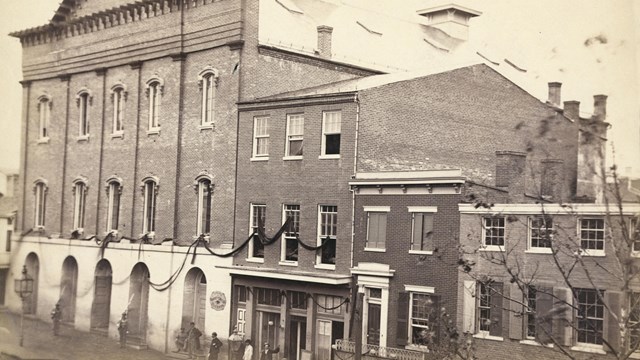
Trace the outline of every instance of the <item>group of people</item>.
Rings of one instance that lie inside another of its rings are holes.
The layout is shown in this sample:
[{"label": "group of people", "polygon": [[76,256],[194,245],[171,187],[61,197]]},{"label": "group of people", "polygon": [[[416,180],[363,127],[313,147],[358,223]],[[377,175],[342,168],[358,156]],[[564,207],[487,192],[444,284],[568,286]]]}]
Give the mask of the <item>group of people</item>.
[{"label": "group of people", "polygon": [[[184,351],[188,353],[190,358],[196,359],[196,353],[200,352],[200,339],[202,333],[191,321],[189,329],[181,328],[177,334],[175,340],[176,348],[176,352]],[[243,341],[243,337],[240,335],[235,327],[229,339],[231,354],[231,360],[254,360],[254,352],[252,342],[248,339]],[[223,344],[217,336],[217,332],[213,332],[208,355],[208,360],[217,360]],[[271,355],[280,352],[279,346],[272,350],[268,343],[265,343],[262,351],[261,349],[259,360],[271,360]]]}]

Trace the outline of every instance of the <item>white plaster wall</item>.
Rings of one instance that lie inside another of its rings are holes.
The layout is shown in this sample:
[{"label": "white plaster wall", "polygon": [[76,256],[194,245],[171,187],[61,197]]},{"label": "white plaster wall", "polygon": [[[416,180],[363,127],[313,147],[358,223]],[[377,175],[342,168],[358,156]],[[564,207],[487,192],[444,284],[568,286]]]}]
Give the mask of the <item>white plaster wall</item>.
[{"label": "white plaster wall", "polygon": [[[13,279],[20,276],[20,272],[28,254],[33,251],[38,257],[40,264],[37,317],[50,322],[49,313],[59,298],[62,263],[67,256],[73,256],[78,264],[78,281],[76,303],[75,328],[86,332],[90,330],[91,310],[94,294],[94,278],[95,268],[100,258],[100,250],[94,241],[84,241],[60,239],[50,239],[31,236],[14,243],[13,259],[10,272],[6,303],[12,311],[20,312],[20,300],[13,290]],[[227,268],[219,268],[232,266],[232,259],[212,256],[203,249],[198,249],[195,264],[191,264],[192,254],[189,254],[183,269],[171,288],[161,292],[150,288],[148,306],[147,344],[152,348],[161,351],[173,350],[173,332],[180,327],[181,321],[184,281],[185,277],[191,267],[199,267],[204,273],[207,280],[207,305],[204,334],[209,335],[215,330],[221,338],[229,337],[231,277]],[[118,338],[116,324],[129,302],[129,277],[134,266],[139,262],[143,262],[149,269],[151,283],[163,283],[180,267],[185,259],[187,248],[164,245],[144,245],[139,253],[140,244],[121,243],[109,243],[103,257],[110,262],[113,274],[111,297],[109,337]],[[222,291],[228,303],[222,311],[217,311],[211,308],[208,300],[212,291]]]}]

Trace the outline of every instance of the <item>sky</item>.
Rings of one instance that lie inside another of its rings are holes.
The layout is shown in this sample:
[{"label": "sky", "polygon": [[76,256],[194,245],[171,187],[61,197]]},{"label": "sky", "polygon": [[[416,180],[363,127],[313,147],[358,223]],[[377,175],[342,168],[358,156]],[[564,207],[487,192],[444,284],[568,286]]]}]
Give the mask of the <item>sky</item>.
[{"label": "sky", "polygon": [[[593,111],[593,94],[608,94],[607,121],[613,125],[609,132],[609,164],[616,163],[622,173],[640,177],[640,0],[536,0],[461,0],[453,1],[483,13],[470,21],[469,42],[485,55],[501,61],[505,58],[526,69],[532,86],[527,88],[533,95],[543,100],[547,98],[547,82],[562,81],[562,100],[577,100],[581,102],[581,114],[586,117]],[[47,24],[61,0],[24,0],[18,1],[0,0],[3,10],[0,14],[0,78],[4,86],[0,87],[0,169],[19,169],[20,132],[22,91],[19,82],[21,78],[21,47],[18,39],[6,36],[9,32]],[[432,6],[434,0],[345,0],[358,7],[366,7],[399,17],[404,13]]]}]

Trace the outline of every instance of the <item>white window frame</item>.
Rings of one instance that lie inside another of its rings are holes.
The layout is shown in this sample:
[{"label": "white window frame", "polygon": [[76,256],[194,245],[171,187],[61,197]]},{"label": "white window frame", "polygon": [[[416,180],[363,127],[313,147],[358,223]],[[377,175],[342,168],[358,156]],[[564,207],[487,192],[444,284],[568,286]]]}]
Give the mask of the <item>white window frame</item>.
[{"label": "white window frame", "polygon": [[50,140],[49,134],[50,118],[52,106],[52,101],[48,96],[44,95],[38,98],[39,123],[38,126],[39,132],[38,139],[38,143],[46,143]]},{"label": "white window frame", "polygon": [[[340,141],[340,145],[342,148],[342,133],[341,129],[342,119],[342,110],[333,110],[331,111],[323,111],[322,128],[321,151],[320,159],[336,159],[340,158],[340,150],[338,154],[327,154],[326,150],[326,137],[329,135],[334,135],[339,134],[341,138]],[[329,114],[335,114],[339,116],[339,125],[340,129],[332,131],[327,131],[327,118]]]},{"label": "white window frame", "polygon": [[[629,219],[629,225],[628,235],[630,239],[631,243],[631,250],[633,256],[640,256],[640,218],[634,216]],[[636,243],[639,244],[636,248]]]},{"label": "white window frame", "polygon": [[[285,151],[285,156],[282,158],[285,160],[298,160],[303,158],[304,150],[304,114],[287,114],[286,134]],[[302,142],[302,154],[298,155],[290,155],[292,141],[298,141]],[[292,129],[292,121],[301,121],[301,131],[293,133]]]},{"label": "white window frame", "polygon": [[[213,187],[212,180],[208,177],[202,177],[197,180],[197,215],[196,232],[196,236],[204,235],[206,237],[210,236],[211,228],[211,222],[213,194]],[[205,190],[208,191],[208,198],[209,206],[203,211],[203,197]],[[209,222],[207,225],[209,228],[207,232],[203,227],[203,221],[207,214],[209,218]],[[204,212],[205,210],[208,214]]]},{"label": "white window frame", "polygon": [[427,215],[431,215],[434,219],[434,228],[435,226],[435,213],[437,213],[437,206],[408,206],[408,212],[411,213],[411,234],[409,252],[411,254],[433,255],[433,250],[417,250],[413,249],[415,242],[414,236],[415,232],[415,221],[416,213]]},{"label": "white window frame", "polygon": [[[536,336],[535,321],[536,311],[538,306],[537,301],[537,294],[538,288],[533,285],[528,285],[524,294],[524,302],[523,300],[524,308],[523,320],[524,324],[524,331],[523,338],[527,340],[531,340],[536,341]],[[529,336],[529,326],[531,325],[530,320],[534,319],[533,320],[534,330],[534,336]],[[533,297],[530,295],[533,293]]]},{"label": "white window frame", "polygon": [[34,185],[34,194],[35,198],[34,205],[34,228],[40,230],[45,229],[46,211],[46,197],[48,190],[48,186],[46,180],[37,180]]},{"label": "white window frame", "polygon": [[[121,199],[122,187],[122,181],[118,179],[111,179],[107,181],[106,189],[108,198],[107,207],[106,233],[110,232],[116,234],[118,233],[118,228],[120,220]],[[116,220],[115,226],[113,220],[115,214]],[[116,203],[117,198],[117,207],[113,205]]]},{"label": "white window frame", "polygon": [[[577,230],[578,246],[582,254],[586,256],[605,256],[606,252],[606,242],[607,234],[606,236],[607,229],[606,222],[604,218],[598,217],[582,217],[577,219]],[[596,220],[602,222],[602,229],[589,229],[589,231],[596,231],[602,233],[602,237],[603,249],[586,249],[582,247],[582,230],[583,232],[582,221],[585,220]]]},{"label": "white window frame", "polygon": [[[580,330],[579,325],[579,319],[578,310],[581,305],[579,297],[579,292],[582,291],[587,290],[596,292],[595,296],[597,302],[602,299],[596,293],[600,290],[595,289],[582,288],[580,289],[575,289],[578,294],[578,298],[576,298],[575,311],[575,337],[576,345],[570,349],[581,351],[598,350],[602,351],[604,347],[604,342],[600,344],[581,342],[579,340],[579,334]],[[590,307],[597,305],[602,307],[603,317],[599,318],[587,317],[589,319],[594,319],[602,323],[602,332],[600,335],[603,340],[604,340],[606,332],[606,325],[605,319],[607,311],[608,311],[606,305],[604,302],[600,304],[589,304]],[[604,290],[602,293],[602,297],[604,297]]]},{"label": "white window frame", "polygon": [[[485,216],[481,218],[482,236],[482,242],[479,251],[505,251],[506,243],[506,223],[506,216],[496,215],[494,216]],[[501,245],[487,245],[486,240],[487,230],[494,228],[499,229],[501,228],[503,231],[502,239],[504,243]],[[503,225],[502,227],[491,225],[489,228],[486,223],[487,220],[497,220],[502,219]]]},{"label": "white window frame", "polygon": [[113,107],[112,116],[112,137],[121,137],[124,133],[124,128],[125,106],[127,95],[126,89],[123,84],[118,84],[113,86],[111,90],[111,95]]},{"label": "white window frame", "polygon": [[[255,116],[253,119],[253,142],[252,161],[264,161],[269,159],[269,123],[270,117],[266,115],[264,116]],[[265,142],[265,147],[264,152],[259,153],[261,150],[258,144],[260,140]],[[259,128],[259,122],[261,122],[264,121],[264,126],[261,128]],[[259,134],[259,130],[261,131]]]},{"label": "white window frame", "polygon": [[85,221],[86,203],[86,197],[88,188],[86,180],[78,179],[73,182],[74,205],[73,220],[73,226],[72,230],[77,231],[82,234],[84,230]]},{"label": "white window frame", "polygon": [[[147,235],[148,237],[153,238],[155,234],[157,210],[158,180],[152,177],[148,177],[143,180],[142,184],[144,201],[143,202],[143,227],[142,229],[143,235]],[[150,217],[149,211],[153,212]]]},{"label": "white window frame", "polygon": [[212,128],[215,119],[216,91],[218,80],[218,75],[216,70],[210,67],[205,68],[198,76],[201,93],[201,114],[200,129],[208,129]]},{"label": "white window frame", "polygon": [[365,251],[378,252],[386,252],[386,231],[384,237],[384,242],[382,247],[378,246],[370,246],[371,244],[369,240],[370,238],[370,219],[371,214],[384,214],[385,228],[386,230],[386,223],[388,223],[388,214],[390,211],[390,206],[364,206],[363,209],[366,215],[367,220],[366,223],[366,228]]},{"label": "white window frame", "polygon": [[161,128],[160,119],[160,111],[162,103],[161,99],[164,94],[164,81],[157,77],[153,77],[146,82],[146,94],[148,98],[148,125],[147,134],[158,134]]},{"label": "white window frame", "polygon": [[[328,234],[323,234],[322,223],[322,214],[335,214],[335,220],[336,234],[328,236],[335,241],[335,245],[334,264],[326,263],[322,263],[322,250],[318,251],[316,255],[316,262],[315,267],[320,269],[335,270],[336,265],[335,264],[338,255],[337,250],[338,245],[337,242],[338,220],[338,205],[329,205],[323,204],[318,206],[317,231],[317,244],[319,247],[322,243],[322,240],[327,237]],[[329,208],[335,208],[335,212],[329,211],[323,211],[324,207]]]},{"label": "white window frame", "polygon": [[[266,221],[266,204],[262,203],[250,203],[249,231],[249,234],[252,234],[255,229],[259,227],[259,223],[254,224],[253,222],[255,209],[259,207],[263,208],[264,218],[265,223]],[[254,246],[253,242],[257,239],[254,237],[249,241],[249,245],[247,253],[248,254],[247,261],[253,262],[264,263],[264,257],[259,257],[255,256],[254,251]]]},{"label": "white window frame", "polygon": [[[283,204],[282,211],[282,224],[286,223],[287,217],[287,212],[297,212],[298,230],[295,237],[288,235],[287,231],[283,232],[281,244],[281,253],[280,264],[283,265],[292,265],[290,266],[299,265],[297,260],[286,260],[287,250],[287,240],[297,240],[299,233],[300,228],[299,227],[300,218],[301,210],[300,205],[296,204]],[[295,209],[287,209],[287,207],[293,207],[297,206],[297,210]],[[299,255],[299,244],[298,247],[298,257]]]},{"label": "white window frame", "polygon": [[[413,312],[413,305],[414,295],[425,295],[430,297],[434,295],[434,287],[429,289],[425,289],[413,290],[408,291],[409,293],[409,304],[407,324],[408,328],[407,337],[408,335],[407,344],[407,348],[412,349],[423,350],[428,350],[428,347],[424,345],[413,344],[413,319],[414,321]],[[427,328],[426,326],[420,325],[415,325],[418,327]]]},{"label": "white window frame", "polygon": [[[477,292],[476,308],[476,321],[475,319],[476,326],[475,333],[485,336],[490,336],[490,330],[482,330],[483,323],[481,317],[481,308],[489,308],[489,320],[491,317],[491,312],[494,310],[491,308],[492,300],[491,287],[488,285],[481,282],[478,282],[476,286]],[[487,291],[488,302],[488,306],[481,306],[482,296],[481,292],[483,288]]]},{"label": "white window frame", "polygon": [[[546,233],[542,236],[549,236],[551,241],[553,240],[554,226],[553,222],[553,218],[549,216],[536,216],[528,218],[528,244],[526,252],[529,253],[533,253],[552,254],[551,242],[549,247],[534,246],[533,240],[539,237],[534,236],[534,233],[539,230],[540,233]],[[544,221],[545,228],[540,227],[540,229],[534,228],[534,222],[540,220]]]}]

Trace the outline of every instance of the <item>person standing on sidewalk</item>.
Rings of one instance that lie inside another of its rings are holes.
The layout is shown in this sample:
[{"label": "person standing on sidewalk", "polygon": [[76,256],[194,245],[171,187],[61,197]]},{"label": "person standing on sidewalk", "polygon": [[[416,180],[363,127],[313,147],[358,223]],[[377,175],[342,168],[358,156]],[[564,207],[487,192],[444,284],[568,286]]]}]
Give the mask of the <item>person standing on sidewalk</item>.
[{"label": "person standing on sidewalk", "polygon": [[245,347],[244,354],[242,360],[253,360],[253,347],[250,339],[247,339],[245,342]]},{"label": "person standing on sidewalk", "polygon": [[223,344],[217,337],[217,333],[213,331],[212,335],[212,339],[209,351],[209,356],[208,360],[218,360],[218,355],[220,350],[223,345]]},{"label": "person standing on sidewalk", "polygon": [[188,353],[190,359],[196,359],[197,357],[196,353],[200,351],[200,337],[202,336],[202,332],[197,328],[195,327],[195,323],[191,322],[187,333]]},{"label": "person standing on sidewalk", "polygon": [[128,331],[128,328],[127,311],[123,312],[121,318],[118,322],[118,329],[120,340],[120,348],[125,348],[126,344],[126,340]]},{"label": "person standing on sidewalk", "polygon": [[61,310],[59,302],[57,302],[53,310],[51,312],[51,316],[53,323],[53,335],[57,337],[59,333],[59,329],[62,316],[62,310]]},{"label": "person standing on sidewalk", "polygon": [[229,344],[231,352],[231,360],[242,360],[244,348],[244,340],[242,336],[238,334],[237,327],[234,327],[233,331],[229,338]]}]

